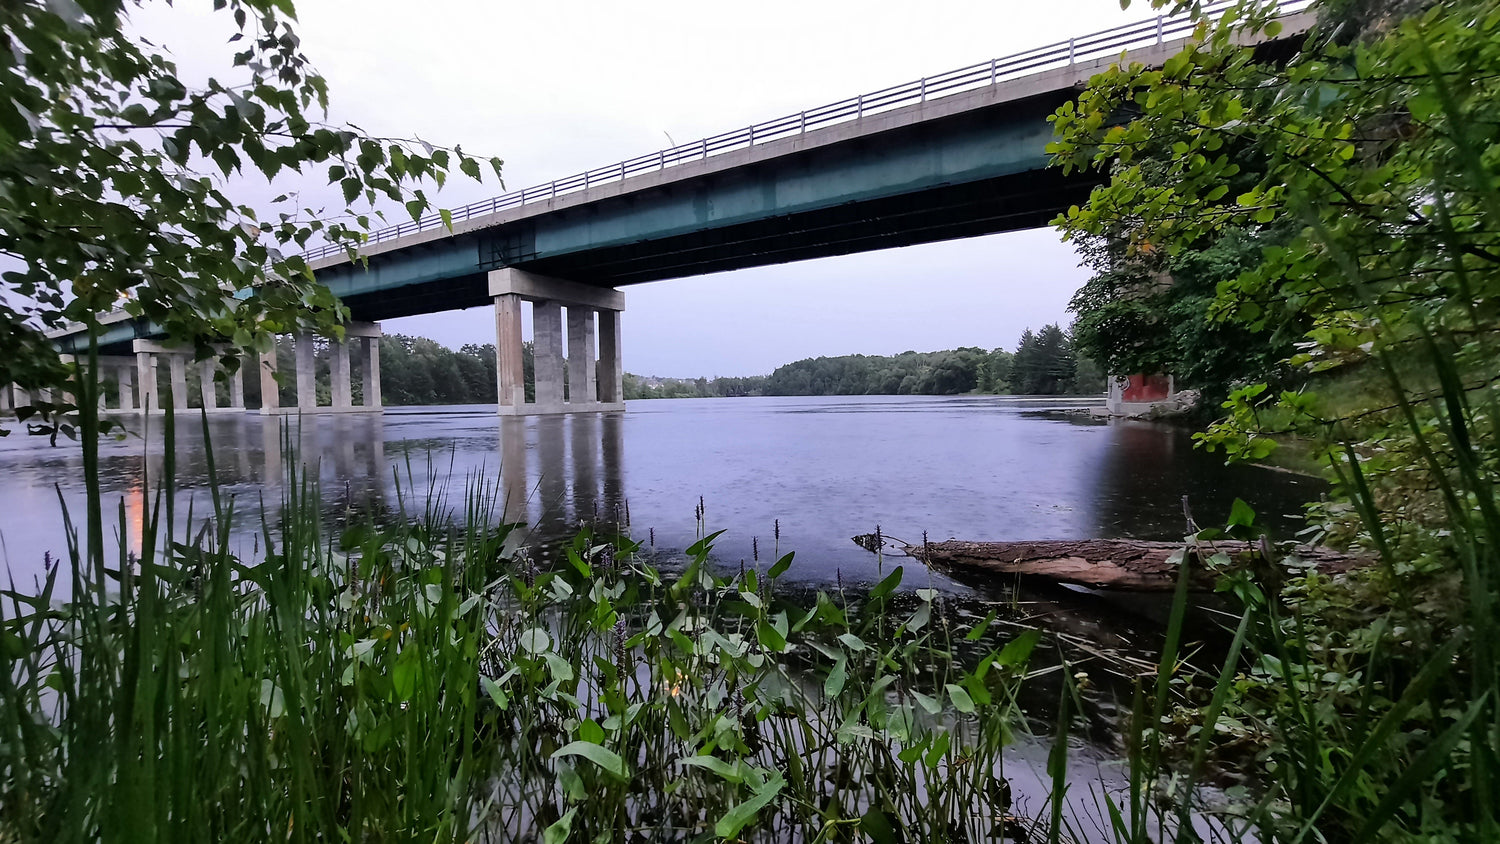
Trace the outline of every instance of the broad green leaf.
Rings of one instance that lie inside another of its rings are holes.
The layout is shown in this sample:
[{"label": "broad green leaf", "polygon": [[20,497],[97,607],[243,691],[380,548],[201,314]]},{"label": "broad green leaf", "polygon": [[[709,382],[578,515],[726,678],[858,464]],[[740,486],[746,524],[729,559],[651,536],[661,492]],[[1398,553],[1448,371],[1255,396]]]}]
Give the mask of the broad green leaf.
[{"label": "broad green leaf", "polygon": [[564,844],[571,834],[573,820],[577,812],[577,806],[571,808],[560,818],[544,830],[544,844]]},{"label": "broad green leaf", "polygon": [[847,679],[847,661],[845,657],[840,656],[830,670],[825,682],[824,691],[829,698],[837,698],[841,693]]},{"label": "broad green leaf", "polygon": [[581,756],[608,772],[621,779],[627,778],[627,772],[624,760],[616,753],[595,743],[586,741],[574,741],[560,748],[551,755],[553,759],[572,756]]},{"label": "broad green leaf", "polygon": [[773,801],[785,785],[785,780],[782,774],[778,771],[758,789],[751,798],[731,808],[715,825],[715,835],[725,839],[735,837],[755,816],[758,812]]},{"label": "broad green leaf", "polygon": [[949,697],[956,709],[965,714],[972,714],[977,710],[969,693],[961,686],[954,684],[945,685]]}]

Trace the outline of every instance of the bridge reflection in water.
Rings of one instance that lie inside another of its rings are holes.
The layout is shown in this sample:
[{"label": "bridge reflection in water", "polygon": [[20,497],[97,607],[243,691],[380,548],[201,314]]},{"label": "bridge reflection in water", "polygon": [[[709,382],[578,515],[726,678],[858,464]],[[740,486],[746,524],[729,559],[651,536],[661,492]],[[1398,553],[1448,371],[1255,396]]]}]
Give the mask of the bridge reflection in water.
[{"label": "bridge reflection in water", "polygon": [[615,528],[628,526],[629,515],[624,486],[623,461],[624,443],[622,413],[587,413],[551,416],[502,418],[499,423],[500,490],[505,520],[527,523],[529,537],[543,540],[564,538],[584,523]]},{"label": "bridge reflection in water", "polygon": [[[215,439],[216,453],[234,454],[232,465],[219,465],[221,479],[274,487],[287,479],[287,455],[295,455],[300,474],[319,478],[325,510],[370,511],[390,517],[403,509],[409,514],[422,513],[430,490],[441,494],[456,517],[462,515],[466,485],[494,496],[494,519],[526,524],[518,538],[546,541],[569,537],[583,524],[626,527],[628,514],[623,475],[623,419],[620,413],[595,413],[495,419],[491,412],[481,414],[487,425],[475,426],[478,414],[394,414],[384,416],[355,414],[307,416],[287,420],[247,419],[247,424],[225,426],[228,443]],[[259,443],[243,441],[257,427]]]}]

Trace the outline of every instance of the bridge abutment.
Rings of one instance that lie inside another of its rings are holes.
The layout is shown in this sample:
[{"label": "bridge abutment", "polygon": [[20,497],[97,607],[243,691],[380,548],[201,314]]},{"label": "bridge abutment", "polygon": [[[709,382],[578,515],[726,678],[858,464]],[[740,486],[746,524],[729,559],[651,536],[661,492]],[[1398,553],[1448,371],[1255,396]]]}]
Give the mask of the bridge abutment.
[{"label": "bridge abutment", "polygon": [[[615,289],[595,287],[509,268],[489,272],[489,290],[496,308],[498,414],[507,416],[624,410],[620,340],[620,314],[624,308],[624,294]],[[524,388],[522,302],[533,303],[534,400],[527,403]]]}]

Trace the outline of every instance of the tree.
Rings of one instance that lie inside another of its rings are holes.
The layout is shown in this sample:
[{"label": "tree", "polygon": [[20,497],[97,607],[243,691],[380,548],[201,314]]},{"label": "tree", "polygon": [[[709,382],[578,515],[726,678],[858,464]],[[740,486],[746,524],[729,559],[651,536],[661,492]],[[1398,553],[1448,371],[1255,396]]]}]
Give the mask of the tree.
[{"label": "tree", "polygon": [[1029,328],[1024,331],[1011,362],[1010,384],[1013,392],[1020,394],[1058,395],[1072,392],[1077,374],[1077,362],[1074,356],[1070,339],[1056,323],[1044,326],[1040,332],[1032,332]]},{"label": "tree", "polygon": [[[415,219],[433,208],[421,183],[443,184],[451,166],[478,180],[481,163],[458,150],[365,135],[351,127],[322,125],[328,102],[327,86],[301,51],[292,0],[216,0],[238,29],[226,51],[226,74],[190,89],[165,51],[126,27],[127,14],[140,0],[15,0],[0,5],[0,253],[13,260],[0,282],[0,382],[29,388],[62,388],[69,376],[44,332],[72,323],[95,335],[101,317],[117,308],[157,326],[173,341],[193,345],[199,357],[212,356],[216,342],[268,352],[276,334],[307,328],[340,338],[345,312],[297,253],[317,239],[354,248],[382,216],[372,211],[377,200],[394,203]],[[285,195],[260,212],[235,198],[234,182],[253,174],[272,182],[288,174],[317,174],[337,189],[344,203],[330,212],[298,207]]]},{"label": "tree", "polygon": [[[1251,646],[1293,660],[1275,677],[1251,673],[1232,704],[1268,726],[1275,738],[1264,754],[1274,775],[1260,822],[1272,837],[1297,828],[1333,840],[1494,840],[1499,838],[1500,656],[1500,500],[1496,361],[1500,361],[1500,78],[1500,6],[1478,0],[1423,3],[1336,3],[1320,7],[1320,27],[1284,65],[1262,61],[1252,45],[1257,35],[1277,32],[1263,3],[1238,3],[1220,26],[1201,22],[1196,42],[1158,68],[1114,67],[1095,77],[1082,98],[1055,114],[1054,158],[1064,168],[1107,168],[1110,181],[1058,220],[1070,236],[1119,237],[1126,256],[1156,250],[1178,259],[1242,231],[1265,247],[1217,283],[1206,316],[1217,327],[1255,332],[1291,326],[1300,337],[1286,364],[1329,387],[1324,397],[1303,389],[1272,390],[1266,376],[1232,391],[1223,405],[1229,417],[1198,438],[1238,459],[1266,457],[1287,432],[1313,436],[1334,487],[1334,500],[1313,509],[1316,536],[1365,546],[1380,564],[1334,583],[1315,575],[1291,577],[1282,591],[1241,590],[1253,620]],[[1399,724],[1408,735],[1442,736],[1433,743],[1362,728],[1375,722]],[[1354,677],[1366,694],[1356,701],[1340,689]],[[1345,759],[1331,778],[1319,752]]]}]

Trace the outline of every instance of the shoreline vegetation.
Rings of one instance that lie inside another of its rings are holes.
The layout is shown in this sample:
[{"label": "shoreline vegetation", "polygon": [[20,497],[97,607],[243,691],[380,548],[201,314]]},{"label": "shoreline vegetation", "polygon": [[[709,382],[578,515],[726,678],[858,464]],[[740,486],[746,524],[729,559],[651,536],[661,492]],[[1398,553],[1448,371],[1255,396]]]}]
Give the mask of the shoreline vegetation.
[{"label": "shoreline vegetation", "polygon": [[[953,395],[970,394],[1097,396],[1105,390],[1104,374],[1091,362],[1076,356],[1070,336],[1055,324],[1035,332],[1025,331],[1015,351],[969,347],[933,352],[905,352],[893,356],[857,355],[813,358],[787,363],[766,376],[677,378],[623,374],[624,399],[840,395]],[[382,346],[381,383],[383,400],[389,405],[482,404],[496,402],[494,345],[467,344],[455,351],[427,338],[393,334],[385,337]],[[523,376],[528,399],[534,395],[533,345],[523,347]],[[327,355],[320,352],[316,359],[317,389],[326,394],[329,380]],[[288,347],[279,352],[291,366],[291,352]]]}]

